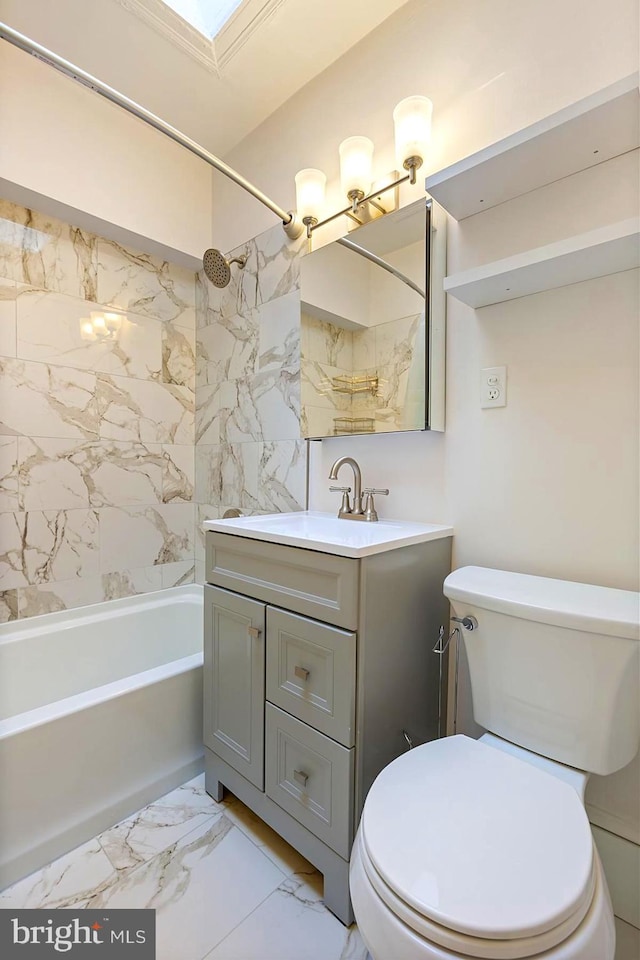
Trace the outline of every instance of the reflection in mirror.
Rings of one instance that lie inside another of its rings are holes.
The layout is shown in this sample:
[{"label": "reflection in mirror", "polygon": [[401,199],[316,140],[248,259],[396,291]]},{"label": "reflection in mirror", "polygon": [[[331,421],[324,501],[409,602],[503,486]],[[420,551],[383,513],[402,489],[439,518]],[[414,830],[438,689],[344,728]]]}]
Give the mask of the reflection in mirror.
[{"label": "reflection in mirror", "polygon": [[442,291],[445,250],[445,215],[430,201],[422,200],[353,231],[349,236],[320,248],[304,257],[301,264],[301,383],[302,429],[304,437],[319,438],[341,435],[444,428],[443,406],[444,380],[444,295]]}]

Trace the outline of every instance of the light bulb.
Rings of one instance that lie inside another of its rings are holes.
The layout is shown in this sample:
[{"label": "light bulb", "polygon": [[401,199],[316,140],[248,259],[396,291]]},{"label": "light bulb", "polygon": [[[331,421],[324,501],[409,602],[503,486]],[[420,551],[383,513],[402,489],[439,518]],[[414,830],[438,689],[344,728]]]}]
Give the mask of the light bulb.
[{"label": "light bulb", "polygon": [[371,140],[365,137],[358,136],[348,138],[341,143],[339,148],[342,191],[349,199],[360,198],[368,194],[371,186],[372,178],[372,168],[374,144]]},{"label": "light bulb", "polygon": [[325,199],[326,176],[322,171],[311,168],[300,170],[295,176],[296,192],[296,206],[298,216],[305,222],[315,223],[320,219]]},{"label": "light bulb", "polygon": [[399,169],[410,169],[419,167],[425,158],[430,140],[433,103],[425,96],[411,96],[398,103],[394,110],[393,115],[395,130],[395,138],[396,160]]}]

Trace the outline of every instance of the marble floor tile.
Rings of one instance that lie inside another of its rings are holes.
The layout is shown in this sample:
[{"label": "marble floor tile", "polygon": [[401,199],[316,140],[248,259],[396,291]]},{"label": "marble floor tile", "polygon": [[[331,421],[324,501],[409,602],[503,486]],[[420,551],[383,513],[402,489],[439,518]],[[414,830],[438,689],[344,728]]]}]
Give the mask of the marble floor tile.
[{"label": "marble floor tile", "polygon": [[78,905],[97,895],[117,879],[117,874],[96,837],[40,870],[0,892],[0,909],[12,908],[49,909]]},{"label": "marble floor tile", "polygon": [[226,811],[226,816],[240,829],[246,834],[249,838],[287,877],[296,874],[310,874],[315,871],[311,864],[282,838],[267,824],[258,817],[242,803],[231,795],[225,794],[225,802],[228,796],[235,800]]},{"label": "marble floor tile", "polygon": [[157,960],[200,960],[244,919],[284,881],[284,875],[225,815],[209,819],[146,864],[124,874],[119,880],[89,900],[89,908],[152,908],[156,910],[157,934]]},{"label": "marble floor tile", "polygon": [[204,791],[203,776],[180,787],[99,836],[100,844],[116,869],[121,870],[145,863],[174,844],[189,832],[222,815],[227,807],[217,803]]},{"label": "marble floor tile", "polygon": [[289,878],[207,955],[206,960],[295,960],[367,960],[367,951],[355,925],[347,929],[322,904],[322,878],[316,871],[309,873],[296,873]]},{"label": "marble floor tile", "polygon": [[365,960],[367,952],[355,927],[345,928],[322,904],[322,876],[302,857],[230,793],[218,804],[206,792],[201,774],[75,850],[0,893],[0,908],[152,908],[156,910],[158,960]]}]

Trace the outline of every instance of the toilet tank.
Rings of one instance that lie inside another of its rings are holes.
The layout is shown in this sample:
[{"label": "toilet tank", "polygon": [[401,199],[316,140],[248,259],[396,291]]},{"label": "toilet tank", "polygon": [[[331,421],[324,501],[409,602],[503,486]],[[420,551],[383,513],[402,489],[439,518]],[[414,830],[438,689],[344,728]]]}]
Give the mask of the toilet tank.
[{"label": "toilet tank", "polygon": [[454,617],[474,616],[479,626],[471,631],[461,629],[469,664],[475,721],[497,735],[543,756],[589,772],[608,775],[632,761],[640,742],[640,593],[470,566],[455,571],[446,578],[443,591],[450,600]]}]

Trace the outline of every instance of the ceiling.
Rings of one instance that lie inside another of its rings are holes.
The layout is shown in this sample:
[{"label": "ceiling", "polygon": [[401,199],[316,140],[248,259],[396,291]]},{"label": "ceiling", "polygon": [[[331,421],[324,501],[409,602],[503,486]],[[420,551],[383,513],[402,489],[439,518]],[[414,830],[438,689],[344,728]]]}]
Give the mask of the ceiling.
[{"label": "ceiling", "polygon": [[[306,83],[316,76],[406,2],[402,0],[274,0],[257,28],[229,54],[218,58],[217,66],[179,42],[158,21],[157,13],[164,15],[160,0],[43,0],[0,0],[0,19],[141,104],[219,156],[223,156]],[[257,9],[266,4],[251,0]]]}]

